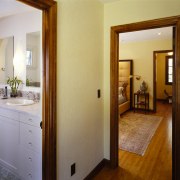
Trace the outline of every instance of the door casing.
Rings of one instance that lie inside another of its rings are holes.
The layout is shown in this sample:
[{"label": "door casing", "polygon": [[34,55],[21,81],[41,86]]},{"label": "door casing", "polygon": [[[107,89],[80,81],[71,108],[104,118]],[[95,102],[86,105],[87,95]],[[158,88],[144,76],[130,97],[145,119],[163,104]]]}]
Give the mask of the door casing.
[{"label": "door casing", "polygon": [[43,66],[42,69],[43,73],[42,100],[42,142],[43,140],[42,147],[42,174],[43,180],[56,180],[57,175],[56,174],[56,98],[57,100],[56,93],[56,75],[57,41],[57,3],[53,0],[16,0],[38,9],[42,11],[42,52],[43,58],[42,62]]},{"label": "door casing", "polygon": [[172,116],[172,164],[172,168],[173,180],[177,180],[180,179],[180,140],[179,142],[180,136],[180,121],[178,121],[178,117],[180,117],[180,16],[174,16],[170,17],[152,20],[134,23],[116,26],[111,27],[111,32],[110,65],[110,163],[112,168],[118,167],[118,109],[118,70],[119,48],[119,33],[130,32],[158,28],[171,26],[175,27],[175,53],[174,57],[175,61],[175,65],[173,81],[173,93]]}]

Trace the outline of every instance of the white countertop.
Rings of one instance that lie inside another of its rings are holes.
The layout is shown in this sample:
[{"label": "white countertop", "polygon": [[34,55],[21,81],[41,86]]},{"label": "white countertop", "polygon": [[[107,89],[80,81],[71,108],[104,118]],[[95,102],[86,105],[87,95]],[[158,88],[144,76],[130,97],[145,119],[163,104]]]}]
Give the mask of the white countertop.
[{"label": "white countertop", "polygon": [[22,106],[14,106],[8,105],[6,104],[9,99],[13,99],[11,98],[5,99],[1,99],[3,97],[0,97],[0,104],[0,108],[3,108],[15,111],[26,113],[37,116],[40,116],[41,118],[41,112],[42,114],[41,107],[41,103],[38,103],[40,102],[34,104]]}]

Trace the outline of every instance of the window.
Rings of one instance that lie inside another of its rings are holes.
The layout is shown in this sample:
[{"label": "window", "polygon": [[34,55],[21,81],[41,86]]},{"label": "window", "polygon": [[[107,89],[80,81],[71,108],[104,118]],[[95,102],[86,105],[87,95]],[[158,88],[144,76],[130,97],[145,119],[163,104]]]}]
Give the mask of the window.
[{"label": "window", "polygon": [[166,84],[168,85],[172,85],[173,81],[173,56],[166,56]]},{"label": "window", "polygon": [[32,66],[32,51],[31,50],[27,50],[26,53],[26,65],[28,66]]}]

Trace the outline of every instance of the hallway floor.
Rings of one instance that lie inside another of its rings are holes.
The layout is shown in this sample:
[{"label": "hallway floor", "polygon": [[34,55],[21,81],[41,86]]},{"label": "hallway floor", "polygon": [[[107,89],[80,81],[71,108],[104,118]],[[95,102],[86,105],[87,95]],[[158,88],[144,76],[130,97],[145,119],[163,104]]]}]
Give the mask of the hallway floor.
[{"label": "hallway floor", "polygon": [[93,180],[172,180],[172,170],[172,106],[173,105],[161,102],[157,102],[157,112],[153,115],[159,115],[164,117],[149,145],[144,156],[140,156],[126,151],[119,150],[119,167],[114,170],[106,167],[102,169],[100,173]]}]

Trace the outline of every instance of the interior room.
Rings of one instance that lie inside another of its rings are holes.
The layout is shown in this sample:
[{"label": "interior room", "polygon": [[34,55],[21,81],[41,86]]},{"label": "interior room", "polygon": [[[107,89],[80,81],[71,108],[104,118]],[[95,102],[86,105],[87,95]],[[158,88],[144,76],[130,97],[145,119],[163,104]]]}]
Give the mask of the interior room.
[{"label": "interior room", "polygon": [[[172,70],[173,62],[170,62],[171,66],[167,68],[167,58],[169,57],[173,59],[172,42],[172,37],[173,27],[162,28],[126,33],[121,33],[119,36],[119,54],[120,58],[119,65],[119,94],[118,98],[119,104],[119,158],[119,165],[125,173],[126,178],[132,179],[136,178],[143,179],[159,178],[166,179],[171,179],[172,173],[172,107]],[[120,60],[122,59],[131,59],[131,66],[124,65],[123,63],[129,63],[128,60]],[[162,160],[168,162],[165,166],[161,166]],[[153,168],[158,168],[158,173],[154,172]],[[127,101],[131,104],[127,108]],[[155,148],[159,153],[153,151]],[[170,72],[165,72],[170,68]],[[156,156],[157,160],[152,158]],[[166,83],[169,79],[170,83]],[[171,100],[167,98],[171,96]],[[159,144],[155,144],[158,140]],[[130,92],[132,93],[130,99]]]},{"label": "interior room", "polygon": [[0,4],[0,179],[10,180],[25,180],[29,179],[38,180],[42,180],[42,131],[41,127],[42,117],[42,13],[41,11],[16,1],[1,1]]}]

